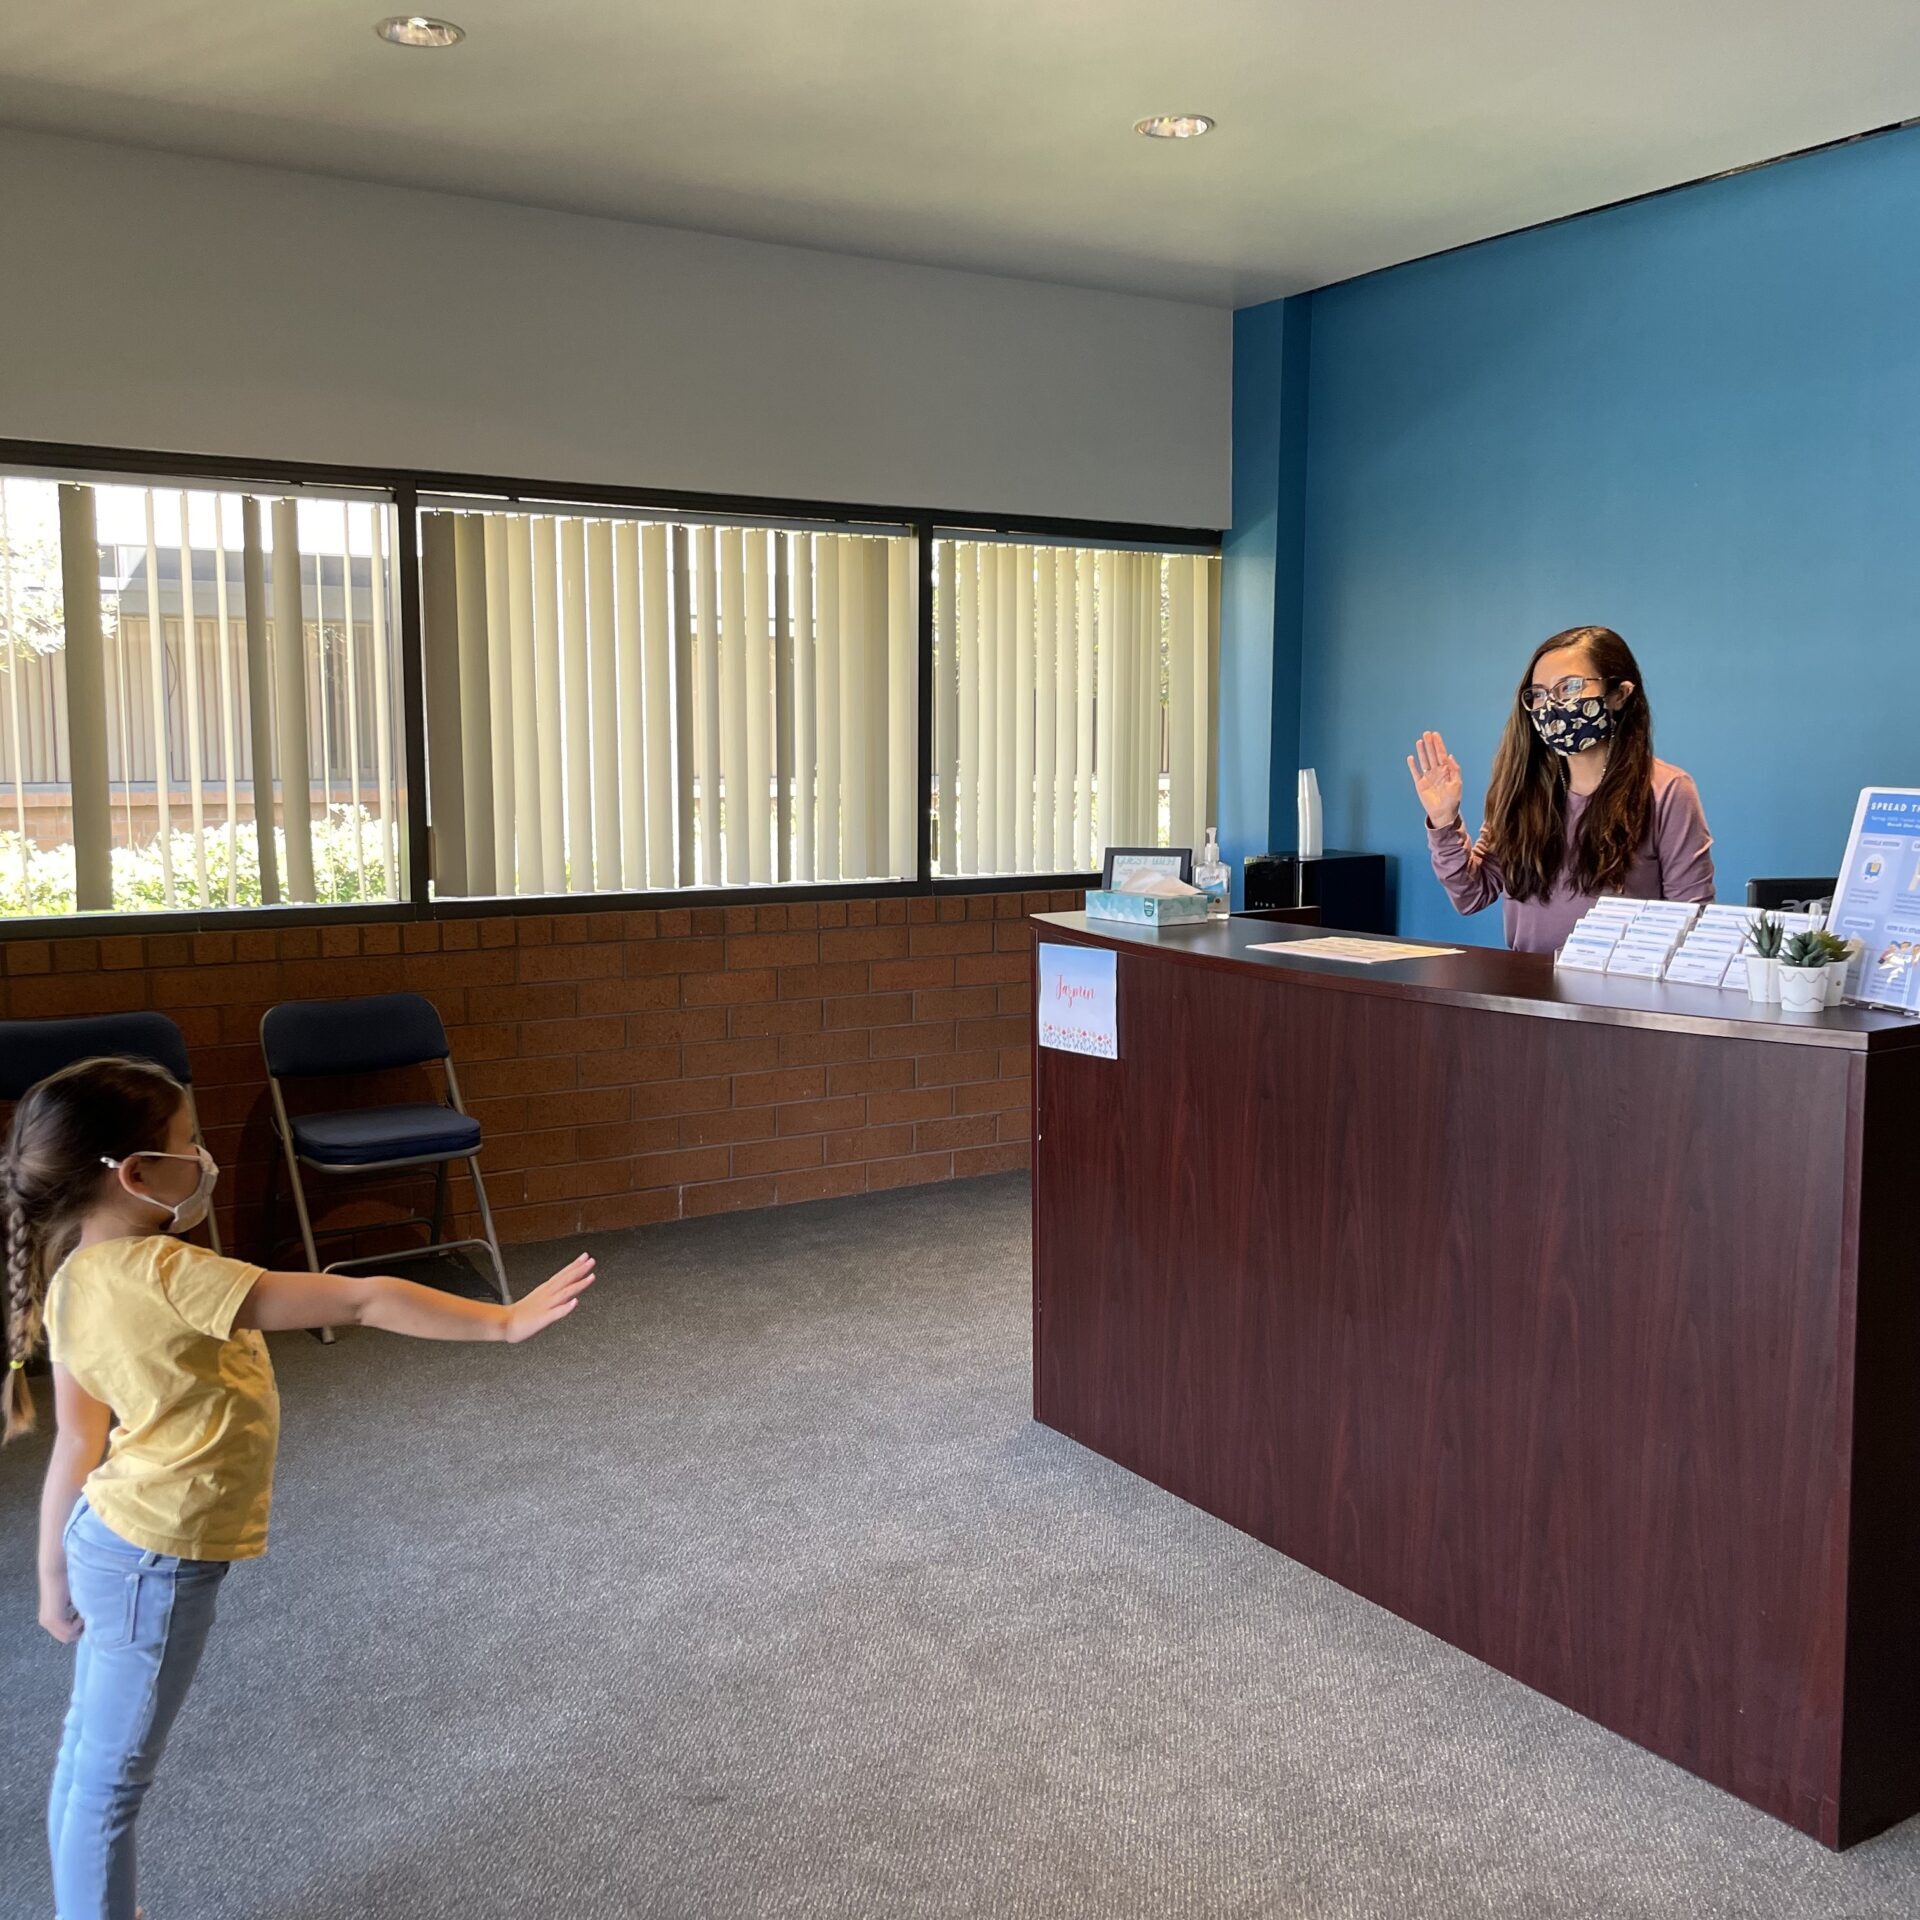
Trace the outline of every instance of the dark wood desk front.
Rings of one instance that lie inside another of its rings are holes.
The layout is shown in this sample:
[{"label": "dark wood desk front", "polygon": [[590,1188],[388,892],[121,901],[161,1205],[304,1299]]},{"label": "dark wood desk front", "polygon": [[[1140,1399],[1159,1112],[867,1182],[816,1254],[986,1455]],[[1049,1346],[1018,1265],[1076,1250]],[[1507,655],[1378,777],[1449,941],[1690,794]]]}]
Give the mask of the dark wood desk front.
[{"label": "dark wood desk front", "polygon": [[1481,950],[1363,969],[1251,951],[1311,931],[1242,920],[1154,933],[1053,914],[1036,919],[1037,938],[1118,950],[1119,1060],[1035,1050],[1034,1333],[1036,1417],[1431,1632],[1834,1847],[1848,1845],[1920,1809],[1920,1188],[1920,1023],[1858,1010],[1770,1018],[1733,994],[1554,973],[1550,960]]}]

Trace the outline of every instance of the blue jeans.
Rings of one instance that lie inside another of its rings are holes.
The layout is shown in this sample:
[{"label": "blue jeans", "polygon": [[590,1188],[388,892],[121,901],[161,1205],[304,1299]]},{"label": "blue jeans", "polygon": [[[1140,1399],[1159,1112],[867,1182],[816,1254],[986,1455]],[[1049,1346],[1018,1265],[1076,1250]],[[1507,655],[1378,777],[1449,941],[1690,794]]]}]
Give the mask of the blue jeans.
[{"label": "blue jeans", "polygon": [[76,1646],[72,1697],[50,1795],[48,1821],[57,1920],[133,1920],[135,1909],[135,1821],[199,1662],[228,1563],[187,1560],[141,1550],[112,1533],[81,1498],[63,1537],[71,1598],[85,1628]]}]

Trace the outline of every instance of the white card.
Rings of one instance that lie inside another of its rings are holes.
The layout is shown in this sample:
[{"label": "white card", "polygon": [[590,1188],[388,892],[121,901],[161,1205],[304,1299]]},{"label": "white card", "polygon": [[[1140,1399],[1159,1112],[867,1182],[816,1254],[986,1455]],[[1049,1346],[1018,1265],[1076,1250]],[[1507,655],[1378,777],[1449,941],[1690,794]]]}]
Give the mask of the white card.
[{"label": "white card", "polygon": [[1683,952],[1675,957],[1668,968],[1665,976],[1668,981],[1719,988],[1725,973],[1725,962],[1721,956],[1706,953],[1694,954]]},{"label": "white card", "polygon": [[1657,979],[1663,976],[1666,966],[1666,957],[1663,952],[1627,949],[1623,946],[1615,951],[1606,969],[1608,974]]},{"label": "white card", "polygon": [[1570,945],[1563,948],[1556,957],[1556,966],[1560,969],[1604,973],[1608,971],[1612,949],[1591,947],[1575,948]]}]

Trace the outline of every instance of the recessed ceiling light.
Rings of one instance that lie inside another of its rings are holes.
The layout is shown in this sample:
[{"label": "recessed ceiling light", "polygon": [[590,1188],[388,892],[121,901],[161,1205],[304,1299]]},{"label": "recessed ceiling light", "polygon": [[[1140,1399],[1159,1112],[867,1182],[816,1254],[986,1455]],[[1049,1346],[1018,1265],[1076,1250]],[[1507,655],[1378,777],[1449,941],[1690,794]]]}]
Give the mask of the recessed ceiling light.
[{"label": "recessed ceiling light", "polygon": [[465,38],[464,29],[451,22],[426,16],[411,15],[390,17],[378,23],[375,30],[380,37],[395,45],[409,48],[438,49],[453,47]]},{"label": "recessed ceiling light", "polygon": [[1135,123],[1133,131],[1144,136],[1157,139],[1181,140],[1199,137],[1212,129],[1216,123],[1209,116],[1195,114],[1152,115]]}]

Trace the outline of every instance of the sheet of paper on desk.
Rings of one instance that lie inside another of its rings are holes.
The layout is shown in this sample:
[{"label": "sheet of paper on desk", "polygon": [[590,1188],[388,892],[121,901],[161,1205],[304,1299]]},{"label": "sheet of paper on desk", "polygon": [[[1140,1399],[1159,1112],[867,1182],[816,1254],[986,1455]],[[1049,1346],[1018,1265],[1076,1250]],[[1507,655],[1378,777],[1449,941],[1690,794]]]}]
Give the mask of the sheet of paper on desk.
[{"label": "sheet of paper on desk", "polygon": [[1322,936],[1283,942],[1255,943],[1248,950],[1269,952],[1285,956],[1300,956],[1372,964],[1443,956],[1460,952],[1458,947],[1425,945],[1387,940],[1366,940],[1336,936]]}]

